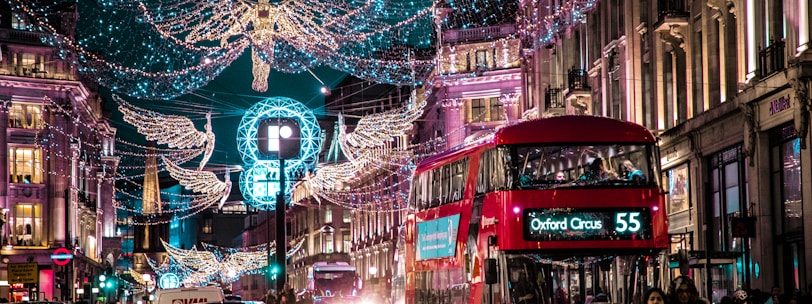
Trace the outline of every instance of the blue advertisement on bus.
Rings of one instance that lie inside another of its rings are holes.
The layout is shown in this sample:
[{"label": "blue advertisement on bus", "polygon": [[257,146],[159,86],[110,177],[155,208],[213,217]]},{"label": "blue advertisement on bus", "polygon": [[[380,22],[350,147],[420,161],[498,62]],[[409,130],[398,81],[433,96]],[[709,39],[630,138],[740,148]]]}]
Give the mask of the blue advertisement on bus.
[{"label": "blue advertisement on bus", "polygon": [[417,223],[417,234],[416,255],[417,260],[421,260],[454,256],[456,247],[456,243],[460,214],[450,216],[428,221]]}]

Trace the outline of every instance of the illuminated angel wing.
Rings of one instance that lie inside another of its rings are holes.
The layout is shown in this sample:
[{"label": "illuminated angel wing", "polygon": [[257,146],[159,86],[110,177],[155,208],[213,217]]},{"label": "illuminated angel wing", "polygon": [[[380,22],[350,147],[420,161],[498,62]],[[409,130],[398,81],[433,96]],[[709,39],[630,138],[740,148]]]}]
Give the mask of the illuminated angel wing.
[{"label": "illuminated angel wing", "polygon": [[114,94],[113,97],[119,104],[119,110],[124,114],[124,120],[137,128],[138,133],[145,135],[148,140],[154,141],[160,144],[165,144],[170,147],[183,149],[197,147],[202,147],[206,143],[207,137],[206,132],[198,131],[191,120],[187,117],[175,115],[167,115],[138,107],[131,104]]},{"label": "illuminated angel wing", "polygon": [[344,139],[342,141],[356,148],[368,148],[381,146],[397,137],[405,134],[413,128],[413,122],[421,116],[424,102],[419,105],[412,107],[403,107],[380,113],[368,115],[360,119],[354,131],[350,133],[341,132],[340,136]]},{"label": "illuminated angel wing", "polygon": [[213,195],[222,195],[227,196],[231,189],[231,182],[227,174],[225,181],[220,181],[214,173],[209,171],[201,171],[184,169],[175,164],[170,160],[162,156],[162,158],[167,170],[174,179],[178,180],[181,185],[193,191]]}]

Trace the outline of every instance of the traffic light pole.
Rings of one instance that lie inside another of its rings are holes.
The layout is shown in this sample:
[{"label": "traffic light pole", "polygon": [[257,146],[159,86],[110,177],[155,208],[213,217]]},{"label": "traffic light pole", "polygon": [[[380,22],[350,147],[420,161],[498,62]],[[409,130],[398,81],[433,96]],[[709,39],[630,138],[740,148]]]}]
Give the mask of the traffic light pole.
[{"label": "traffic light pole", "polygon": [[282,158],[279,159],[279,174],[280,190],[277,195],[276,204],[276,262],[279,268],[279,273],[277,277],[277,292],[283,293],[286,280],[286,254],[287,250],[286,233],[286,212],[285,194],[286,190],[285,169],[285,160]]}]

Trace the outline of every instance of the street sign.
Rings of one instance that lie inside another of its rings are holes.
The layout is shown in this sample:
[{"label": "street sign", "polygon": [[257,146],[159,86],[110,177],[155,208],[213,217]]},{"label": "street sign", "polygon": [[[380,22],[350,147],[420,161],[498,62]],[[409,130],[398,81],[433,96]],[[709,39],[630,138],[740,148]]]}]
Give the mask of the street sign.
[{"label": "street sign", "polygon": [[8,280],[9,284],[22,283],[39,283],[38,276],[39,272],[37,263],[8,263]]},{"label": "street sign", "polygon": [[65,266],[70,263],[70,262],[73,257],[72,253],[66,248],[62,247],[64,248],[57,248],[51,256],[51,258],[56,265],[61,266]]}]

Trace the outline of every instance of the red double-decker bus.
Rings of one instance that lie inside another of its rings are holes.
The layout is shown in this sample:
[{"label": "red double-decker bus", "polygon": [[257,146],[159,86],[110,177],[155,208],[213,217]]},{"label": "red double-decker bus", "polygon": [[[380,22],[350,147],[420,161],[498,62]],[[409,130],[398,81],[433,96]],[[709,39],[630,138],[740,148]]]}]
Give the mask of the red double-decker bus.
[{"label": "red double-decker bus", "polygon": [[530,303],[563,304],[582,303],[589,297],[608,297],[610,301],[628,303],[633,295],[657,280],[657,258],[669,244],[663,194],[658,182],[659,158],[656,138],[642,126],[609,118],[590,116],[562,116],[518,123],[501,128],[486,139],[420,162],[414,173],[403,237],[397,250],[394,282],[402,283],[404,290],[393,293],[394,303]]}]

